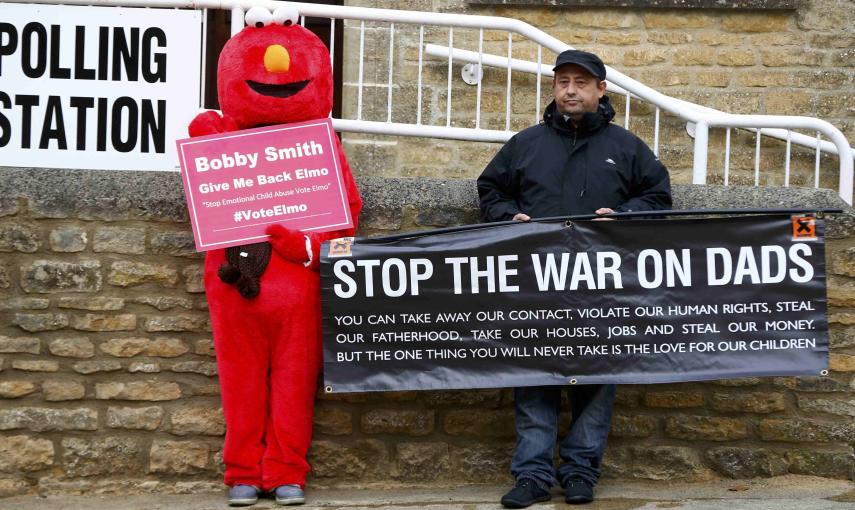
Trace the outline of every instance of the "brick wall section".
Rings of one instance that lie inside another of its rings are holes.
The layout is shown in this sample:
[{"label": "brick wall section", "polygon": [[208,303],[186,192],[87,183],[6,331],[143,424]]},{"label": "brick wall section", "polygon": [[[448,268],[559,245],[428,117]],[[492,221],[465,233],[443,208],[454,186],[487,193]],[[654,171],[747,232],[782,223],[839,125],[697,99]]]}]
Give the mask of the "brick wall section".
[{"label": "brick wall section", "polygon": [[[802,115],[826,119],[843,132],[851,142],[855,138],[855,12],[849,0],[814,0],[802,2],[797,10],[660,9],[497,6],[470,4],[462,0],[347,0],[347,5],[504,16],[521,19],[576,48],[597,52],[608,65],[668,95],[731,113]],[[345,147],[359,175],[456,178],[476,177],[499,148],[494,144],[348,134]],[[362,118],[386,121],[389,39],[388,24],[366,24]],[[393,121],[415,122],[417,98],[418,26],[397,24],[395,28]],[[660,156],[677,183],[690,183],[693,152],[685,121],[663,114],[660,137]],[[425,56],[423,83],[423,123],[446,125],[447,60]],[[506,70],[484,68],[481,127],[505,129]],[[522,73],[513,73],[511,129],[519,130],[535,123],[535,77]],[[359,34],[359,24],[350,22],[345,31],[346,62],[344,71],[347,118],[356,118]],[[465,85],[460,76],[461,64],[455,64],[452,73],[452,126],[473,127],[477,87]],[[734,131],[730,183],[754,184],[754,134]],[[761,155],[761,184],[784,184],[784,142],[764,140]],[[648,103],[632,101],[630,128],[653,146],[653,111]],[[800,148],[793,152],[790,183],[813,185],[814,151]],[[712,144],[708,163],[710,184],[723,182],[724,129],[711,130]],[[484,39],[484,52],[507,56],[507,33],[487,30]],[[475,52],[478,48],[478,30],[455,29],[453,46]],[[822,159],[822,186],[837,187],[836,156]],[[515,36],[512,57],[536,61],[536,46]],[[426,27],[425,42],[448,46],[448,29]],[[624,97],[611,95],[618,114],[616,121],[623,125]],[[551,84],[542,80],[543,107],[551,98]],[[542,59],[547,69],[554,61],[554,54],[544,50]]]},{"label": "brick wall section", "polygon": [[[210,330],[200,275],[202,259],[194,252],[178,174],[0,168],[0,494],[192,491],[220,488],[223,424]],[[829,377],[769,378],[620,388],[612,437],[606,458],[606,476],[651,479],[769,476],[788,472],[852,478],[855,426],[855,212],[850,210],[829,222],[831,370]],[[420,485],[507,481],[514,435],[511,391],[495,389],[478,391],[381,393],[319,396],[312,459],[315,486]],[[475,190],[471,180],[383,179],[359,178],[366,204],[360,233],[370,235],[470,223],[477,218]],[[834,192],[796,189],[676,186],[676,207],[840,206]]]}]

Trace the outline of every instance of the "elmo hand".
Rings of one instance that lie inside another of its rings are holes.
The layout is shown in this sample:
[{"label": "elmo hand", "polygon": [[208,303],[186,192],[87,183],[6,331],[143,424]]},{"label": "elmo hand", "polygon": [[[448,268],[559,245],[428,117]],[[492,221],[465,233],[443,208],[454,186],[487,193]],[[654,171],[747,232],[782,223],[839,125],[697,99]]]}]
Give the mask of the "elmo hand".
[{"label": "elmo hand", "polygon": [[273,224],[266,228],[266,233],[269,237],[268,242],[270,242],[275,252],[285,259],[293,263],[302,264],[316,271],[319,267],[319,253],[320,243],[316,236],[312,234],[308,234],[285,227],[279,224]]},{"label": "elmo hand", "polygon": [[239,129],[238,125],[232,118],[227,115],[221,116],[218,112],[212,111],[206,111],[197,115],[190,124],[188,128],[189,135],[193,137],[235,131]]}]

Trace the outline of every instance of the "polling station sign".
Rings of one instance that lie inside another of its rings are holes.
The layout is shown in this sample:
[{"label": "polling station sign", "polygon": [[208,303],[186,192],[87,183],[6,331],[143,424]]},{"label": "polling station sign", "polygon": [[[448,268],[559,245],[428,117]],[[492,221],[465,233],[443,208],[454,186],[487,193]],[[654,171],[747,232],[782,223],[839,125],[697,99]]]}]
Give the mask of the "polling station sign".
[{"label": "polling station sign", "polygon": [[0,9],[0,164],[8,166],[132,170],[177,170],[178,162],[173,141],[186,135],[187,125],[199,111],[201,83],[202,12],[193,10],[105,7],[2,3]]},{"label": "polling station sign", "polygon": [[709,219],[664,219],[515,223],[400,239],[332,240],[322,251],[321,271],[325,386],[333,392],[474,388],[606,383],[658,383],[755,376],[820,374],[827,366],[828,351],[823,221],[810,215],[767,215]]},{"label": "polling station sign", "polygon": [[267,238],[265,231],[268,225],[278,223],[296,230],[321,232],[349,228],[353,225],[339,159],[338,144],[330,119],[325,119],[257,128],[177,140],[183,181],[197,251],[201,251],[263,241]]}]

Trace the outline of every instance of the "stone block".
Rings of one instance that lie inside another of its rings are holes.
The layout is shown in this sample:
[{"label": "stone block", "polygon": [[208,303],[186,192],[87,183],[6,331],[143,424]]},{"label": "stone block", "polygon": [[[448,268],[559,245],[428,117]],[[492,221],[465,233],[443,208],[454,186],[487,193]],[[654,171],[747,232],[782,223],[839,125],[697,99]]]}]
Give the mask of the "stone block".
[{"label": "stone block", "polygon": [[427,391],[419,392],[420,399],[424,399],[425,404],[431,408],[439,406],[459,406],[468,408],[473,406],[486,407],[495,407],[499,404],[501,397],[501,390],[497,389],[489,389],[485,390],[443,391]]},{"label": "stone block", "polygon": [[13,473],[20,471],[27,472],[37,471],[54,465],[54,447],[52,441],[45,439],[32,438],[28,436],[20,435],[16,436],[0,436],[0,472]]},{"label": "stone block", "polygon": [[645,66],[659,63],[668,62],[671,52],[668,50],[657,48],[652,48],[650,49],[632,49],[624,52],[623,64],[627,66]]},{"label": "stone block", "polygon": [[20,224],[0,225],[0,252],[13,252],[32,253],[38,250],[42,246],[40,235],[37,229]]},{"label": "stone block", "polygon": [[137,430],[145,430],[149,431],[156,430],[160,425],[164,416],[164,412],[162,408],[154,406],[144,407],[114,407],[112,406],[107,409],[107,426],[111,428]]},{"label": "stone block", "polygon": [[351,435],[353,431],[353,418],[351,412],[342,409],[323,406],[318,406],[315,410],[313,418],[313,426],[315,431],[322,434],[331,435]]},{"label": "stone block", "polygon": [[855,398],[845,399],[818,397],[810,395],[798,395],[798,407],[801,409],[810,413],[825,413],[846,416],[855,416]]},{"label": "stone block", "polygon": [[[746,87],[783,87],[789,84],[790,77],[789,73],[775,72],[757,72],[751,71],[738,74],[739,84]],[[767,111],[768,109],[768,99],[767,101]]]},{"label": "stone block", "polygon": [[1,498],[16,496],[27,494],[30,490],[30,485],[26,480],[18,478],[0,478],[0,496]]},{"label": "stone block", "polygon": [[219,384],[203,384],[199,385],[195,385],[190,387],[190,393],[194,396],[220,396],[221,390]]},{"label": "stone block", "polygon": [[492,443],[477,443],[469,442],[462,446],[451,445],[450,454],[452,465],[452,472],[455,479],[476,483],[495,483],[500,482],[505,484],[510,481],[508,467],[513,454],[513,444],[499,445]]},{"label": "stone block", "polygon": [[642,34],[639,32],[625,32],[622,31],[618,32],[601,32],[597,37],[597,42],[598,44],[622,46],[629,45],[637,45],[641,42]]},{"label": "stone block", "polygon": [[149,305],[161,311],[170,310],[179,307],[187,309],[193,309],[193,304],[191,299],[183,297],[169,296],[141,296],[134,298],[133,303]]},{"label": "stone block", "polygon": [[19,398],[31,394],[38,390],[38,386],[30,381],[0,381],[0,398],[10,399],[13,398]]},{"label": "stone block", "polygon": [[657,418],[653,416],[643,415],[636,415],[614,414],[612,423],[611,435],[615,437],[648,437],[656,430],[657,424]]},{"label": "stone block", "polygon": [[188,435],[210,435],[219,436],[225,434],[225,426],[222,408],[198,407],[183,407],[172,412],[170,419],[171,424],[170,433],[181,436]]},{"label": "stone block", "polygon": [[784,32],[790,29],[790,23],[791,15],[788,13],[779,13],[758,12],[754,13],[741,13],[724,15],[721,20],[721,28],[728,32]]},{"label": "stone block", "polygon": [[855,67],[855,49],[851,48],[834,53],[831,60],[833,65],[843,67]]},{"label": "stone block", "polygon": [[82,477],[100,475],[106,475],[115,476],[125,474],[134,474],[142,468],[142,448],[136,440],[116,437],[107,437],[102,439],[91,440],[78,438],[66,438],[62,440],[63,451],[62,460],[66,475],[70,477]]},{"label": "stone block", "polygon": [[848,327],[844,328],[834,327],[829,330],[829,346],[831,350],[843,349],[851,347],[855,347],[855,328]]},{"label": "stone block", "polygon": [[812,113],[813,109],[812,104],[813,102],[811,93],[796,91],[769,91],[766,96],[766,113],[772,115],[803,115]]},{"label": "stone block", "polygon": [[34,372],[55,372],[59,370],[59,364],[57,361],[47,360],[12,360],[12,368],[16,370]]},{"label": "stone block", "polygon": [[193,352],[198,355],[209,356],[214,358],[216,354],[213,340],[209,339],[200,339],[202,340],[197,340],[194,344]]},{"label": "stone block", "polygon": [[699,407],[704,405],[704,394],[697,392],[663,391],[657,392],[649,392],[644,395],[643,402],[647,407],[664,408],[684,408]]},{"label": "stone block", "polygon": [[101,227],[96,229],[93,241],[93,251],[97,253],[105,252],[123,254],[141,254],[145,253],[145,228],[115,227]]},{"label": "stone block", "polygon": [[647,42],[655,44],[667,45],[670,46],[689,43],[693,41],[693,36],[691,33],[678,31],[647,31]]},{"label": "stone block", "polygon": [[714,22],[716,16],[712,14],[690,13],[685,11],[677,12],[655,12],[645,13],[642,17],[644,25],[647,29],[692,29],[705,28],[711,26]]},{"label": "stone block", "polygon": [[98,383],[95,386],[95,398],[101,400],[127,400],[150,401],[160,401],[175,400],[181,398],[181,390],[177,383],[153,380],[148,381],[133,381],[126,383],[120,382]]},{"label": "stone block", "polygon": [[179,373],[194,373],[211,377],[217,375],[218,371],[217,366],[215,362],[191,361],[187,361],[174,364],[170,368],[171,371]]},{"label": "stone block", "polygon": [[478,438],[511,438],[515,436],[515,422],[513,412],[509,410],[491,410],[469,409],[467,410],[454,410],[447,412],[444,419],[443,428],[448,435]]},{"label": "stone block", "polygon": [[709,474],[696,451],[688,447],[666,446],[631,446],[627,448],[608,448],[603,462],[605,471],[609,472],[616,476],[652,480],[700,480],[708,478]]},{"label": "stone block", "polygon": [[855,355],[829,353],[829,370],[837,372],[851,372],[855,371]]},{"label": "stone block", "polygon": [[94,311],[113,311],[123,309],[125,302],[124,298],[99,296],[97,297],[90,297],[62,297],[58,299],[56,303],[59,308]]},{"label": "stone block", "polygon": [[448,444],[444,443],[433,442],[431,443],[397,443],[396,448],[396,465],[395,478],[423,483],[445,477],[450,473],[450,454]]},{"label": "stone block", "polygon": [[755,65],[756,61],[756,56],[754,52],[750,50],[730,50],[719,52],[717,56],[717,63],[722,66],[733,67],[742,67]]},{"label": "stone block", "polygon": [[27,314],[16,313],[11,323],[26,331],[31,332],[37,332],[58,330],[67,327],[69,323],[67,314],[55,313]]},{"label": "stone block", "polygon": [[11,284],[9,277],[8,269],[2,265],[0,265],[0,288],[5,289],[9,288]]},{"label": "stone block", "polygon": [[117,361],[107,360],[109,361],[96,360],[98,361],[84,361],[75,363],[72,367],[74,371],[86,375],[101,372],[109,372],[121,370],[123,365]]},{"label": "stone block", "polygon": [[145,328],[147,332],[182,332],[186,331],[203,333],[210,332],[210,323],[208,315],[178,315],[174,316],[152,316],[148,317],[145,324]]},{"label": "stone block", "polygon": [[129,261],[116,261],[111,264],[111,268],[108,277],[108,283],[115,286],[124,287],[128,287],[150,283],[154,283],[169,287],[176,285],[178,281],[178,273],[175,268],[161,264],[151,264]]},{"label": "stone block", "polygon": [[52,355],[57,356],[83,359],[93,357],[95,352],[94,344],[86,337],[63,337],[52,340],[48,345],[49,351]]},{"label": "stone block", "polygon": [[195,474],[204,471],[207,467],[210,454],[210,448],[206,443],[186,441],[172,441],[154,440],[149,455],[150,462],[148,472],[153,473],[159,473],[173,475]]},{"label": "stone block", "polygon": [[43,396],[46,401],[60,401],[79,400],[84,398],[85,394],[85,387],[82,383],[71,381],[50,380],[42,383],[42,390]]},{"label": "stone block", "polygon": [[162,371],[158,363],[137,362],[133,362],[128,365],[127,371],[131,373],[158,373]]},{"label": "stone block", "polygon": [[0,301],[0,311],[31,310],[42,310],[48,308],[50,304],[50,300],[41,298],[19,297],[15,298],[10,298]]},{"label": "stone block", "polygon": [[715,447],[706,451],[705,457],[710,466],[717,472],[727,477],[740,479],[745,478],[780,476],[787,473],[788,463],[784,456],[766,449],[734,447]]},{"label": "stone block", "polygon": [[136,315],[130,314],[104,315],[106,314],[87,314],[80,316],[74,316],[72,323],[72,327],[76,330],[97,332],[110,331],[132,331],[136,329],[137,321]]},{"label": "stone block", "polygon": [[180,257],[188,257],[199,258],[204,255],[195,251],[195,244],[192,231],[186,230],[184,231],[171,231],[157,232],[151,236],[150,243],[152,253],[162,255],[168,255]]},{"label": "stone block", "polygon": [[84,251],[88,243],[87,231],[83,228],[72,226],[62,226],[52,230],[49,235],[49,241],[51,249],[56,252],[68,253]]},{"label": "stone block", "polygon": [[850,422],[825,422],[794,418],[788,419],[767,419],[760,422],[758,428],[758,433],[761,439],[768,441],[799,442],[845,442],[850,443],[855,441],[855,423]]},{"label": "stone block", "polygon": [[814,451],[805,449],[787,451],[787,457],[789,461],[789,472],[796,474],[836,478],[851,480],[855,469],[855,459],[850,448],[845,451],[829,452]]},{"label": "stone block", "polygon": [[331,479],[337,482],[349,480],[369,480],[388,477],[389,467],[389,453],[385,444],[381,441],[373,439],[359,440],[352,443],[339,443],[327,440],[314,441],[309,452],[308,459],[315,477],[320,480]]},{"label": "stone block", "polygon": [[674,53],[672,62],[676,66],[709,66],[715,63],[716,56],[715,53],[705,49],[689,48],[680,48]]},{"label": "stone block", "polygon": [[850,93],[836,92],[838,93],[826,94],[820,96],[817,108],[817,112],[820,116],[825,117],[841,118],[851,116],[855,113],[855,93]]},{"label": "stone block", "polygon": [[434,411],[408,410],[391,410],[373,409],[365,412],[361,417],[361,428],[364,433],[373,434],[383,433],[416,436],[429,435],[434,429]]},{"label": "stone block", "polygon": [[679,439],[696,440],[726,441],[746,438],[748,434],[748,427],[742,420],[731,418],[703,416],[670,416],[665,418],[665,433],[670,437]]},{"label": "stone block", "polygon": [[185,290],[189,293],[205,293],[203,277],[204,275],[204,268],[200,263],[195,265],[187,266],[181,271],[185,281]]},{"label": "stone block", "polygon": [[761,50],[761,60],[764,67],[785,67],[808,66],[817,67],[822,64],[822,53],[816,51],[800,49],[798,50],[785,50],[772,49],[768,50]]},{"label": "stone block", "polygon": [[115,338],[99,344],[99,350],[104,353],[116,357],[132,357],[144,352],[150,342],[147,338]]},{"label": "stone block", "polygon": [[0,353],[20,353],[39,354],[40,350],[40,342],[38,338],[34,338],[18,337],[14,338],[10,337],[0,336]]},{"label": "stone block", "polygon": [[189,352],[189,348],[180,338],[158,337],[149,342],[145,350],[145,355],[155,357],[172,358],[177,357]]},{"label": "stone block", "polygon": [[12,409],[0,410],[0,430],[27,429],[36,432],[71,431],[75,430],[92,431],[98,429],[98,414],[96,410],[87,408],[72,408],[60,409],[29,407],[18,407]]},{"label": "stone block", "polygon": [[100,261],[94,260],[85,260],[78,263],[44,260],[36,260],[28,264],[21,266],[21,285],[24,291],[28,293],[83,292],[97,292],[101,290],[102,282]]},{"label": "stone block", "polygon": [[801,377],[781,378],[773,378],[774,385],[783,387],[797,391],[816,392],[848,392],[850,389],[848,384],[831,376],[799,376]]},{"label": "stone block", "polygon": [[734,412],[769,413],[781,411],[785,411],[785,399],[783,394],[779,393],[766,393],[756,392],[743,394],[733,393],[717,393],[713,394],[711,401],[712,408],[719,411]]},{"label": "stone block", "polygon": [[711,381],[716,385],[728,387],[744,387],[755,386],[761,383],[761,379],[756,377],[742,377],[744,378],[727,379],[723,380]]},{"label": "stone block", "polygon": [[747,41],[750,46],[761,48],[765,47],[780,46],[801,46],[805,44],[805,38],[801,33],[785,32],[770,33],[751,35]]}]

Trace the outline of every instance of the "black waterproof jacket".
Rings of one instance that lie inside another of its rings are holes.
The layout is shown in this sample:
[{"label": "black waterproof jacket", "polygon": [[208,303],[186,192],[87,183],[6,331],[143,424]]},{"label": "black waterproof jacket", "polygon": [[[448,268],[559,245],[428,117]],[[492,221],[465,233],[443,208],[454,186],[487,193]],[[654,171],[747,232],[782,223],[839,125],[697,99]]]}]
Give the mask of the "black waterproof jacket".
[{"label": "black waterproof jacket", "polygon": [[547,107],[542,122],[518,133],[507,142],[485,169],[477,181],[482,220],[487,222],[511,220],[515,214],[523,212],[533,218],[585,214],[591,214],[597,209],[606,207],[623,212],[669,209],[672,205],[668,171],[641,139],[623,128],[611,123],[615,113],[606,96],[601,99],[597,112],[586,113],[577,127],[557,112],[554,101]]}]

